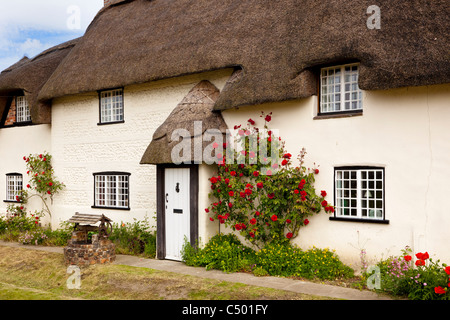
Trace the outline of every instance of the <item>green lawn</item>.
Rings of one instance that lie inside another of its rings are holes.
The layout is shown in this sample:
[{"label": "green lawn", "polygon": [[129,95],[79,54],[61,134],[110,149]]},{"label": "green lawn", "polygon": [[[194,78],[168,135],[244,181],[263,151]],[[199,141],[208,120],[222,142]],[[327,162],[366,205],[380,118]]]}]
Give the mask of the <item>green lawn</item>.
[{"label": "green lawn", "polygon": [[102,300],[266,300],[315,300],[324,298],[303,294],[298,294],[285,291],[201,278],[143,268],[120,265],[97,265],[81,269],[81,284],[80,289],[68,289],[67,280],[71,275],[67,273],[67,267],[64,263],[62,254],[23,249],[4,247],[0,246],[0,300],[69,300],[73,299]]}]

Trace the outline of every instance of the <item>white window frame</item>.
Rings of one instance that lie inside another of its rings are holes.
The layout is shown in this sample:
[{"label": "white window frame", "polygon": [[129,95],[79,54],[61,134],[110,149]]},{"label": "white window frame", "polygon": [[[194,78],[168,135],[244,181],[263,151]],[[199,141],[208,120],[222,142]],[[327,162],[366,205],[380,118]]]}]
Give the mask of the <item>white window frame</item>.
[{"label": "white window frame", "polygon": [[340,167],[335,169],[335,217],[345,219],[355,219],[379,221],[385,221],[385,172],[384,168],[374,167]]},{"label": "white window frame", "polygon": [[17,123],[30,122],[31,120],[31,115],[29,107],[28,102],[25,96],[17,96],[16,99],[16,121]]},{"label": "white window frame", "polygon": [[123,87],[118,89],[108,90],[99,92],[100,102],[100,124],[116,123],[120,123],[124,121],[124,110]]},{"label": "white window frame", "polygon": [[319,99],[320,103],[319,112],[321,114],[339,113],[350,112],[360,112],[363,110],[362,91],[359,87],[358,83],[359,75],[359,63],[354,63],[350,64],[347,64],[322,68],[320,72],[320,88]]},{"label": "white window frame", "polygon": [[94,173],[94,204],[93,208],[105,208],[129,210],[130,209],[129,202],[129,180],[130,175],[129,173],[115,172],[106,172],[102,173]]},{"label": "white window frame", "polygon": [[20,191],[23,190],[23,178],[22,174],[15,173],[11,173],[6,175],[6,201],[11,202],[21,202],[17,200],[17,196],[19,196]]}]

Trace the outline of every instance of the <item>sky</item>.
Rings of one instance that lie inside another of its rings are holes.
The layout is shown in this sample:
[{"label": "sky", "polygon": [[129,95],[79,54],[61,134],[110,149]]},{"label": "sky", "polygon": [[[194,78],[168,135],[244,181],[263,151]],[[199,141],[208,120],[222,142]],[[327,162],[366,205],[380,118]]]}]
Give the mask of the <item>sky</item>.
[{"label": "sky", "polygon": [[0,71],[5,69],[26,56],[30,59],[47,49],[56,45],[82,36],[97,13],[103,6],[103,0],[0,0]]}]

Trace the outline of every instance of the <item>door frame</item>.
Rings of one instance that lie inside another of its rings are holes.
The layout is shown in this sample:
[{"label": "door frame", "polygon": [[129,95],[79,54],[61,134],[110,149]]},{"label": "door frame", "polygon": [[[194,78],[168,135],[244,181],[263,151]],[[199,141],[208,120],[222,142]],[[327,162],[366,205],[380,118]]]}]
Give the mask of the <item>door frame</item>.
[{"label": "door frame", "polygon": [[166,234],[166,225],[165,218],[166,214],[165,209],[165,169],[169,168],[173,169],[190,168],[190,181],[189,185],[190,191],[190,242],[192,246],[196,247],[198,240],[198,195],[199,191],[198,172],[198,165],[186,165],[162,164],[157,166],[157,259],[164,260],[166,255],[166,242],[165,238]]}]

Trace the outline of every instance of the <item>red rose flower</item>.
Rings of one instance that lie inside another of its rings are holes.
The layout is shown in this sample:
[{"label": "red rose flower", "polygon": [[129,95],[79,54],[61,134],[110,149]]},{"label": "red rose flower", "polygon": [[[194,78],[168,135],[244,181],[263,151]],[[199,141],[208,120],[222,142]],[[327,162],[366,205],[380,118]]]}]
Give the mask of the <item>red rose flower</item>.
[{"label": "red rose flower", "polygon": [[288,161],[285,159],[284,159],[281,164],[284,166],[288,164]]},{"label": "red rose flower", "polygon": [[252,232],[249,233],[250,237],[254,238],[255,236],[256,235]]},{"label": "red rose flower", "polygon": [[256,224],[257,220],[254,218],[253,218],[248,222],[253,225]]},{"label": "red rose flower", "polygon": [[231,202],[229,203],[228,204],[229,208],[232,208],[233,204]]},{"label": "red rose flower", "polygon": [[209,218],[211,222],[214,222],[214,219],[211,217]]},{"label": "red rose flower", "polygon": [[229,191],[229,196],[232,197],[234,196],[234,192],[233,191]]},{"label": "red rose flower", "polygon": [[298,188],[297,190],[296,188],[294,191],[295,194],[298,194],[299,192]]},{"label": "red rose flower", "polygon": [[422,253],[420,252],[416,254],[417,259],[423,260],[427,260],[429,257],[429,256],[428,252]]},{"label": "red rose flower", "polygon": [[211,183],[216,183],[217,182],[217,178],[216,177],[212,177],[210,180]]},{"label": "red rose flower", "polygon": [[232,176],[236,176],[236,171],[231,171],[230,174]]},{"label": "red rose flower", "polygon": [[268,194],[269,199],[273,199],[274,197],[274,193],[269,193],[271,194]]},{"label": "red rose flower", "polygon": [[416,261],[415,264],[417,266],[424,266],[425,265],[425,261],[420,259]]},{"label": "red rose flower", "polygon": [[256,178],[257,177],[259,176],[259,172],[258,171],[254,171],[253,174]]},{"label": "red rose flower", "polygon": [[272,215],[271,218],[271,220],[275,222],[275,220],[276,222],[278,218],[277,215]]},{"label": "red rose flower", "polygon": [[405,257],[404,255],[404,260],[407,261],[411,261],[412,257],[410,255],[406,255]]},{"label": "red rose flower", "polygon": [[270,122],[272,118],[271,117],[270,115],[266,115],[265,120],[266,122]]},{"label": "red rose flower", "polygon": [[241,225],[240,224],[236,224],[235,227],[235,228],[237,231],[241,230]]},{"label": "red rose flower", "polygon": [[319,172],[319,169],[315,169],[314,172],[316,174],[320,173]]},{"label": "red rose flower", "polygon": [[205,208],[205,212],[208,213],[210,212],[208,208]]},{"label": "red rose flower", "polygon": [[293,236],[294,235],[290,232],[286,234],[286,237],[289,239],[291,239]]},{"label": "red rose flower", "polygon": [[446,292],[447,291],[440,286],[437,287],[435,287],[434,290],[436,294],[445,294]]},{"label": "red rose flower", "polygon": [[263,188],[263,184],[264,183],[261,182],[257,183],[257,188],[259,188],[259,189]]},{"label": "red rose flower", "polygon": [[322,206],[325,207],[328,205],[327,201],[325,200],[324,199],[321,203]]},{"label": "red rose flower", "polygon": [[257,211],[255,212],[256,216],[259,216],[260,214],[261,213]]},{"label": "red rose flower", "polygon": [[287,218],[286,223],[290,224],[292,222],[290,221],[292,220],[288,219]]},{"label": "red rose flower", "polygon": [[305,226],[309,224],[309,220],[307,218],[306,220],[305,218],[304,223]]},{"label": "red rose flower", "polygon": [[327,194],[326,191],[321,191],[321,195],[322,197],[326,197]]},{"label": "red rose flower", "polygon": [[255,123],[255,121],[250,118],[248,121],[251,125],[254,125]]},{"label": "red rose flower", "polygon": [[444,268],[444,270],[449,276],[450,274],[450,266],[448,266]]},{"label": "red rose flower", "polygon": [[289,153],[287,153],[283,155],[283,158],[288,159],[289,159],[293,156]]}]

